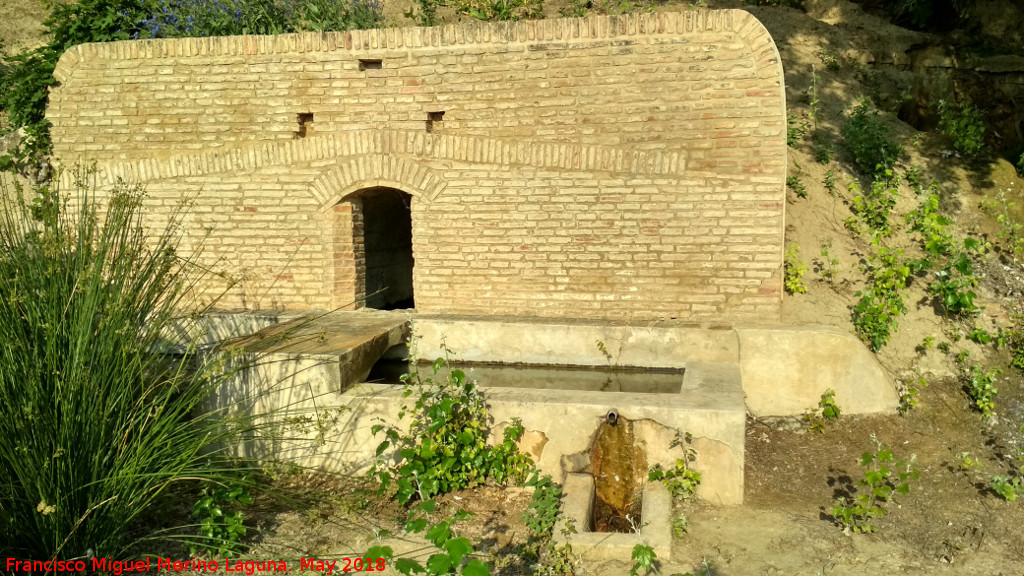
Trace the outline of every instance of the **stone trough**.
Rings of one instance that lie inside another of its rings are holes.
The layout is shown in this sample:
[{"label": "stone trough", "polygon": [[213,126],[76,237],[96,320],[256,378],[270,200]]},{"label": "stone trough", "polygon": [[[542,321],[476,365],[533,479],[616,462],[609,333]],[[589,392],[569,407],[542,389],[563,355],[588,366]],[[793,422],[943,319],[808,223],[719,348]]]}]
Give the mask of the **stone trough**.
[{"label": "stone trough", "polygon": [[[290,440],[255,440],[238,449],[242,454],[289,459],[304,465],[342,472],[366,471],[382,438],[373,436],[371,426],[382,421],[394,424],[403,403],[400,386],[363,381],[376,359],[398,353],[426,360],[447,356],[455,368],[469,363],[651,369],[678,374],[678,387],[669,387],[670,392],[651,393],[524,387],[490,387],[483,381],[497,438],[506,424],[519,417],[526,431],[520,447],[531,454],[541,471],[564,483],[571,474],[590,473],[591,454],[598,430],[612,412],[634,424],[636,448],[643,454],[645,465],[671,467],[682,452],[670,446],[677,433],[691,433],[698,458],[694,466],[704,477],[696,495],[714,504],[733,505],[743,501],[745,419],[749,410],[757,415],[795,415],[815,406],[822,392],[831,387],[846,414],[892,411],[897,404],[894,390],[869,353],[852,336],[827,329],[750,328],[657,322],[642,326],[579,321],[426,316],[407,312],[341,311],[305,324],[305,333],[282,338],[281,326],[263,329],[241,341],[249,351],[263,353],[262,362],[222,389],[216,400],[221,406],[234,406],[242,398],[257,398],[253,410],[276,414],[291,422],[307,423],[289,432]],[[366,326],[360,338],[330,336],[329,326]]]}]

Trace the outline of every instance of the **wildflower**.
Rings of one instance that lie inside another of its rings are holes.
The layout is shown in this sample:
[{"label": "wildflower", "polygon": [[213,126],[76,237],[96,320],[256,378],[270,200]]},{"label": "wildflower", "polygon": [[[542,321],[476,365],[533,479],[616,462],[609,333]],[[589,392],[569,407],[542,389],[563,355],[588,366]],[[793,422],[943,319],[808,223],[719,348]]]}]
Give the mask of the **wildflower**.
[{"label": "wildflower", "polygon": [[49,505],[44,501],[46,500],[41,500],[37,507],[37,512],[45,516],[55,513],[56,509],[55,506]]}]

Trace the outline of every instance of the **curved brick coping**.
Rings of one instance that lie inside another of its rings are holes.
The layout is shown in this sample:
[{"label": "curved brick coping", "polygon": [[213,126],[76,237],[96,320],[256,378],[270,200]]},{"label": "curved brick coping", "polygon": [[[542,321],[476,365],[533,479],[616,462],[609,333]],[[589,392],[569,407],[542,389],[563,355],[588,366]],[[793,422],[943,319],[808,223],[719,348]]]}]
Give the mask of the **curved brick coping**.
[{"label": "curved brick coping", "polygon": [[[513,143],[477,137],[429,134],[417,131],[380,130],[354,132],[263,144],[247,147],[174,156],[167,158],[111,163],[97,166],[97,185],[108,185],[120,180],[136,182],[246,170],[326,159],[365,155],[396,155],[508,166],[515,165],[555,169],[616,172],[653,175],[681,175],[685,167],[681,153],[625,151],[609,147],[540,143]],[[362,180],[405,174],[399,181],[418,186],[420,194],[433,200],[444,189],[444,181],[424,167],[406,159],[404,164],[392,166],[391,171],[375,175],[360,167],[347,173],[359,175]],[[340,180],[327,190],[324,184],[314,189],[319,198],[325,201],[339,192]],[[65,171],[61,178],[61,185],[72,184],[73,176]],[[345,175],[347,163],[334,171]]]},{"label": "curved brick coping", "polygon": [[237,56],[263,54],[284,54],[318,52],[379,50],[383,52],[405,49],[483,44],[541,43],[597,40],[633,36],[683,36],[708,32],[734,32],[747,44],[758,67],[758,76],[762,78],[782,77],[778,52],[768,32],[754,16],[742,10],[693,10],[682,13],[668,12],[492,23],[468,22],[428,28],[409,27],[335,32],[308,32],[270,36],[241,36],[125,41],[85,44],[72,47],[62,55],[54,71],[54,77],[62,83],[69,79],[77,64],[85,59],[138,59],[201,56]]}]

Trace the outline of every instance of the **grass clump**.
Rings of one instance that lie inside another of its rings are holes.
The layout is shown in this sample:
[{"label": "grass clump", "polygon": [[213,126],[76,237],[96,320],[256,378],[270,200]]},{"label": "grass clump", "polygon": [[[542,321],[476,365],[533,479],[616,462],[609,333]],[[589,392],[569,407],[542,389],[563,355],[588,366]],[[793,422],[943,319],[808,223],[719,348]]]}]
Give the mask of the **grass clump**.
[{"label": "grass clump", "polygon": [[143,191],[118,183],[105,205],[80,181],[70,198],[57,190],[40,189],[31,205],[22,201],[22,190],[4,191],[0,219],[0,316],[0,404],[5,412],[0,420],[0,548],[13,557],[44,559],[120,556],[153,535],[138,531],[140,521],[186,487],[222,485],[239,473],[222,449],[252,429],[246,419],[203,409],[211,392],[231,375],[224,359],[198,354],[180,328],[195,309],[190,295],[201,275],[194,261],[178,253],[176,232],[182,213],[171,214],[167,227],[153,236],[142,226]]}]

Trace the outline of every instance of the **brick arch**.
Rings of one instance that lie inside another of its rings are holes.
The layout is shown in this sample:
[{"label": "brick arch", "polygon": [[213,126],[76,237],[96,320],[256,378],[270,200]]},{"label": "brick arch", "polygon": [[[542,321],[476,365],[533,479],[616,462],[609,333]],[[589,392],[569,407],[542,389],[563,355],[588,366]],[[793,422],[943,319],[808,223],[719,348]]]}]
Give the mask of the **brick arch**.
[{"label": "brick arch", "polygon": [[345,198],[361,190],[380,187],[398,189],[418,199],[428,201],[435,199],[443,190],[447,184],[436,173],[424,165],[404,157],[373,154],[347,158],[317,178],[311,186],[312,193],[319,204],[321,211],[326,212]]},{"label": "brick arch", "polygon": [[[384,189],[402,193],[418,202],[429,202],[438,196],[445,187],[445,182],[426,166],[411,159],[399,156],[378,154],[364,154],[343,158],[314,181],[310,189],[322,212],[327,214],[330,225],[330,273],[325,288],[331,295],[332,306],[349,308],[378,307],[392,301],[375,302],[385,297],[374,293],[379,285],[403,286],[402,293],[411,303],[413,294],[413,268],[412,217],[408,202],[404,211],[408,220],[407,263],[374,268],[371,255],[380,252],[380,245],[375,253],[372,248],[371,235],[370,198],[365,198],[358,194],[365,190]],[[405,270],[406,278],[395,283],[381,281],[376,277],[395,279],[397,269]]]}]

